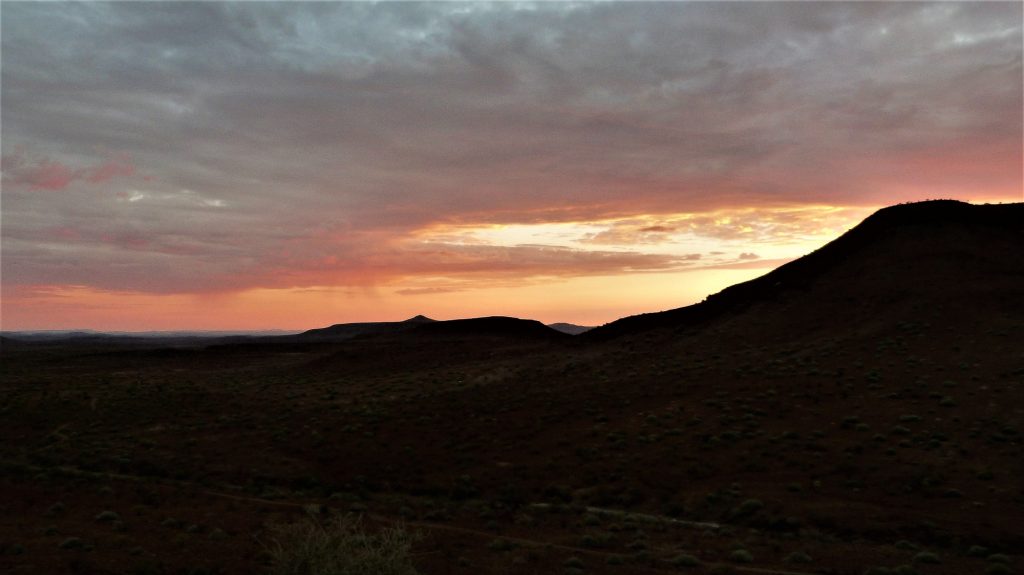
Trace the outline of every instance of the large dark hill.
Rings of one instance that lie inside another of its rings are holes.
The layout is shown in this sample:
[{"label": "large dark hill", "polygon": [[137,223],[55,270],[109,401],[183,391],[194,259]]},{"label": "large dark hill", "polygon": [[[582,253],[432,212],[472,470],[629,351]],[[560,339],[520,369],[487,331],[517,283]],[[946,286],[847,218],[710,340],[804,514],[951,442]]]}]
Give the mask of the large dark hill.
[{"label": "large dark hill", "polygon": [[813,253],[780,267],[762,277],[730,287],[695,305],[666,311],[626,317],[587,332],[581,337],[592,340],[603,340],[660,328],[689,329],[734,317],[744,312],[754,312],[760,324],[777,320],[791,328],[811,329],[827,324],[830,329],[873,321],[872,315],[892,314],[929,306],[967,314],[979,307],[1020,312],[1024,303],[1021,286],[1024,279],[1024,204],[994,205],[973,205],[951,200],[938,200],[883,208],[846,233]]}]

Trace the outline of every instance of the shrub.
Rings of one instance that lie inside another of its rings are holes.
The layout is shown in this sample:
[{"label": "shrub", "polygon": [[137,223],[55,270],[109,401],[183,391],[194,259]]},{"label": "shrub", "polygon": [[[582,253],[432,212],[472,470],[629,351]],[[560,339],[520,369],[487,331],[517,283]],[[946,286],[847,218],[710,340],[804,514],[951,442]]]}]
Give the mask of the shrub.
[{"label": "shrub", "polygon": [[967,555],[971,557],[986,557],[989,553],[988,548],[981,546],[977,545],[973,545],[967,550]]},{"label": "shrub", "polygon": [[753,515],[762,509],[765,505],[760,500],[754,499],[747,499],[735,509],[733,511],[733,517],[741,517]]},{"label": "shrub", "polygon": [[686,554],[681,554],[672,558],[668,561],[670,565],[680,567],[698,567],[701,563],[699,559],[692,555]]},{"label": "shrub", "polygon": [[120,520],[120,516],[115,512],[107,510],[101,512],[94,517],[97,522],[105,522],[116,521]]},{"label": "shrub", "polygon": [[497,538],[488,544],[488,548],[493,551],[509,551],[515,549],[518,545],[514,542],[507,539],[501,538]]},{"label": "shrub", "polygon": [[346,515],[334,517],[325,523],[320,523],[311,517],[297,523],[274,525],[269,528],[271,542],[265,546],[271,560],[270,575],[414,575],[418,573],[411,563],[410,550],[414,537],[401,528],[385,529],[375,534],[365,532],[358,517]]},{"label": "shrub", "polygon": [[744,549],[738,549],[733,551],[730,555],[730,559],[735,562],[740,563],[753,563],[753,558],[752,554],[748,551]]},{"label": "shrub", "polygon": [[62,549],[80,549],[85,546],[84,542],[80,538],[74,537],[69,537],[61,542],[58,546]]},{"label": "shrub", "polygon": [[795,563],[804,564],[814,562],[810,555],[802,551],[795,551],[787,556],[784,562],[791,563]]},{"label": "shrub", "polygon": [[563,566],[570,568],[583,569],[584,565],[583,561],[577,557],[573,556],[568,558],[563,562]]}]

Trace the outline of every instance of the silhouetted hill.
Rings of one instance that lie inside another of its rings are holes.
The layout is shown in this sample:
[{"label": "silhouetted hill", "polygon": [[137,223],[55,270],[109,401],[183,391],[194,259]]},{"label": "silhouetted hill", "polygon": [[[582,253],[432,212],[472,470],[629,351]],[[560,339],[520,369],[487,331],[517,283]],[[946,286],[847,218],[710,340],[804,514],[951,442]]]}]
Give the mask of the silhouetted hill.
[{"label": "silhouetted hill", "polygon": [[583,326],[567,323],[560,322],[558,323],[547,324],[547,327],[571,335],[578,335],[593,329],[593,326]]},{"label": "silhouetted hill", "polygon": [[758,305],[765,322],[771,318],[790,323],[793,328],[830,321],[835,328],[843,320],[870,321],[865,315],[893,313],[902,306],[943,306],[965,310],[979,305],[1019,311],[1024,300],[1021,284],[1024,274],[1024,204],[973,205],[951,200],[937,200],[883,208],[846,233],[812,253],[780,267],[759,278],[729,287],[697,304],[676,309],[627,317],[591,330],[582,337],[593,341],[660,328],[689,328],[734,315]]},{"label": "silhouetted hill", "polygon": [[337,324],[323,328],[312,329],[299,334],[281,339],[306,341],[311,340],[327,340],[336,341],[350,339],[357,336],[373,334],[392,333],[413,329],[419,325],[433,321],[423,316],[417,316],[408,320],[397,322],[366,322]]},{"label": "silhouetted hill", "polygon": [[420,315],[400,322],[380,322],[337,324],[324,328],[310,330],[294,336],[283,338],[274,338],[283,341],[340,341],[354,338],[358,336],[392,336],[416,339],[441,336],[476,337],[549,338],[558,338],[565,334],[548,327],[538,321],[498,316],[443,321],[439,321]]},{"label": "silhouetted hill", "polygon": [[402,323],[420,323],[418,324],[426,323],[430,323],[438,321],[422,315],[417,315],[413,317],[403,321]]},{"label": "silhouetted hill", "polygon": [[476,318],[433,322],[419,325],[415,331],[415,335],[471,336],[488,337],[537,338],[558,339],[567,335],[547,326],[538,321],[500,316],[491,316]]}]

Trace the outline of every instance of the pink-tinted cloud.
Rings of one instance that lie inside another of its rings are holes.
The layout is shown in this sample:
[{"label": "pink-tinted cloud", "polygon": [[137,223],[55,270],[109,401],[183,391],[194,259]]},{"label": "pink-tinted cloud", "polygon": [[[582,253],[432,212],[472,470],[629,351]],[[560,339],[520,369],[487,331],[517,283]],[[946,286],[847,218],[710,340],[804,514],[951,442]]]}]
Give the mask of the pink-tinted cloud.
[{"label": "pink-tinted cloud", "polygon": [[121,154],[96,166],[84,169],[83,172],[83,178],[92,183],[102,183],[117,177],[126,177],[134,175],[136,170],[130,158],[127,154]]},{"label": "pink-tinted cloud", "polygon": [[126,177],[134,175],[136,170],[129,155],[121,154],[103,161],[97,165],[75,168],[47,157],[31,157],[21,150],[16,150],[13,154],[4,155],[2,165],[3,179],[7,184],[16,188],[20,187],[38,191],[63,191],[78,180],[94,184],[103,183],[118,177]]},{"label": "pink-tinted cloud", "polygon": [[8,184],[14,186],[23,186],[33,190],[61,190],[67,187],[75,178],[75,171],[63,164],[44,158],[33,163],[18,155],[5,157],[3,164],[3,175]]}]

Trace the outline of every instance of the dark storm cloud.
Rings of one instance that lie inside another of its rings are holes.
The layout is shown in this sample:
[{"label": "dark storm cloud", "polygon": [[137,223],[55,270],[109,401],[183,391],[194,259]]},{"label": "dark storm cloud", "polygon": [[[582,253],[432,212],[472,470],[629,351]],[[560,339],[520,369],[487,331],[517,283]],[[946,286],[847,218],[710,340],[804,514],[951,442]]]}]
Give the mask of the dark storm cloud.
[{"label": "dark storm cloud", "polygon": [[[419,227],[438,222],[528,222],[694,211],[785,202],[882,203],[919,196],[1019,189],[1021,173],[1021,3],[472,3],[58,3],[5,3],[3,13],[4,276],[9,284],[76,283],[110,288],[182,291],[278,284],[299,249],[335,258],[344,282],[372,276],[379,247]],[[78,171],[130,156],[133,168],[99,180]],[[24,155],[45,159],[48,173],[9,170]],[[316,284],[316,274],[295,273],[295,284]],[[545,265],[572,269],[572,262],[550,258]],[[39,194],[41,188],[60,188],[61,194]]]}]

